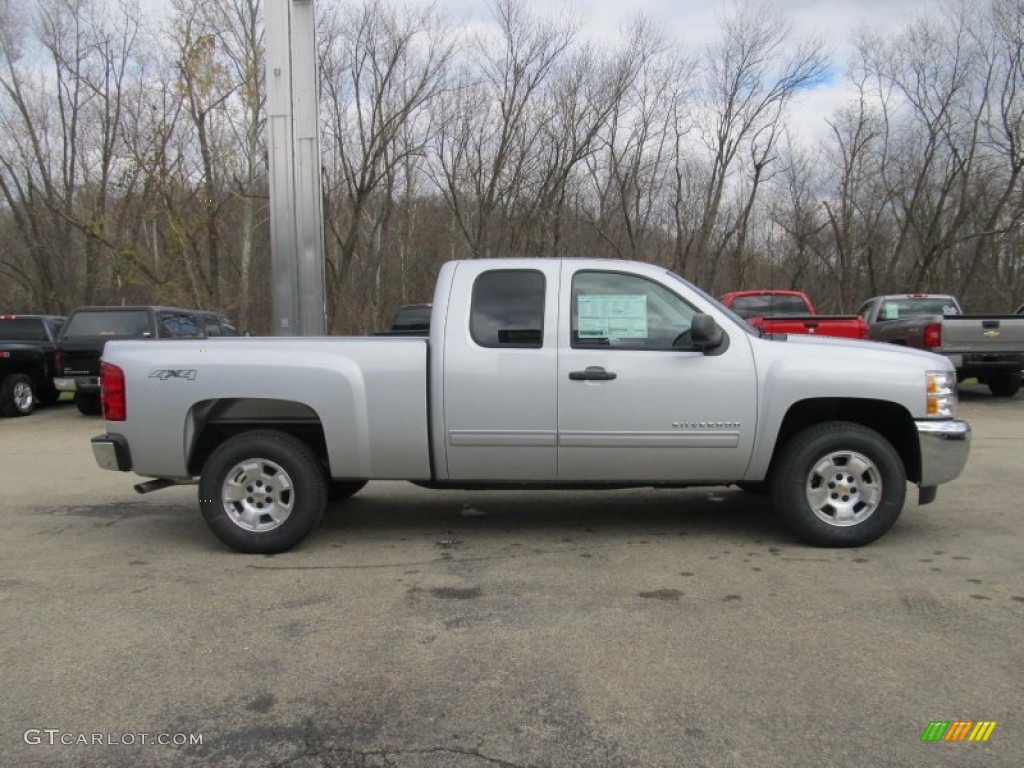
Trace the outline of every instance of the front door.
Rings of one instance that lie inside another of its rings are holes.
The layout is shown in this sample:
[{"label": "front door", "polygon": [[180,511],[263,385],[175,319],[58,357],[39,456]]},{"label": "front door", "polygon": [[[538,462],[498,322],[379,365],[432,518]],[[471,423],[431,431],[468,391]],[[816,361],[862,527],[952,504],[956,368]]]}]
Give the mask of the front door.
[{"label": "front door", "polygon": [[558,464],[560,481],[657,482],[729,481],[742,477],[751,455],[756,417],[756,381],[752,354],[746,335],[733,330],[725,347],[709,355],[688,346],[688,331],[697,309],[664,284],[643,276],[576,266],[563,261],[561,306],[571,308],[559,331],[558,390]]}]

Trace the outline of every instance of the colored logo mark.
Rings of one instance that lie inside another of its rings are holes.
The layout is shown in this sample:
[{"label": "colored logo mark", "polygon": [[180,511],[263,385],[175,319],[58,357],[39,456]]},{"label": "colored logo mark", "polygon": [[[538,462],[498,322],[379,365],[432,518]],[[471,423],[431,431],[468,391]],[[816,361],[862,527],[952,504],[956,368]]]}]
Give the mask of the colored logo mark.
[{"label": "colored logo mark", "polygon": [[969,741],[974,742],[983,742],[988,740],[997,724],[997,721],[930,721],[920,738],[921,742],[936,742],[940,741],[955,742]]}]

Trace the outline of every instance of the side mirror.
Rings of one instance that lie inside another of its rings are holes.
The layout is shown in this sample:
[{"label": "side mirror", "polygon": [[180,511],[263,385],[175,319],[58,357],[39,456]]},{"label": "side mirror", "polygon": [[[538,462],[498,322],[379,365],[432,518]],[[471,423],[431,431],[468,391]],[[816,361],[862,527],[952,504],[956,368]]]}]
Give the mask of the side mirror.
[{"label": "side mirror", "polygon": [[704,314],[697,314],[692,318],[691,333],[691,342],[694,347],[705,352],[712,350],[721,345],[724,337],[724,331],[710,315]]}]

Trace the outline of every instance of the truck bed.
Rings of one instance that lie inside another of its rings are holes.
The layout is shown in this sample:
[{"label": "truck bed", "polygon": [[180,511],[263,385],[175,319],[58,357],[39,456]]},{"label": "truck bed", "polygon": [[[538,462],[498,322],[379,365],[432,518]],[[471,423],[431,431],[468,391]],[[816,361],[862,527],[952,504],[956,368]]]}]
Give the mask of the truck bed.
[{"label": "truck bed", "polygon": [[[258,421],[262,411],[279,417],[283,408],[292,422],[322,423],[332,475],[336,478],[432,479],[427,416],[427,340],[408,338],[242,338],[163,341],[160,364],[153,364],[152,341],[110,341],[106,353],[115,356],[126,377],[128,419],[120,425],[133,450],[134,471],[145,476],[187,478],[193,475],[185,460],[204,424],[216,422],[222,431],[230,431],[232,420]],[[185,429],[184,443],[162,440],[158,437]]]}]

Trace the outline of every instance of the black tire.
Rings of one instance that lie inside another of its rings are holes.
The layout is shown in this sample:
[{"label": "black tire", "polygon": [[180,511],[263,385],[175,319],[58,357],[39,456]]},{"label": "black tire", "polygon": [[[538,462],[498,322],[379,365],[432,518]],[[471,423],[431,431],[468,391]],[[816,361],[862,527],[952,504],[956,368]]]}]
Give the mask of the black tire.
[{"label": "black tire", "polygon": [[328,480],[328,485],[327,498],[329,502],[337,502],[348,498],[356,494],[367,484],[367,480],[344,481],[332,480]]},{"label": "black tire", "polygon": [[102,411],[102,407],[99,393],[83,392],[76,392],[74,396],[74,401],[76,406],[81,414],[89,416],[101,415]]},{"label": "black tire", "polygon": [[47,406],[52,405],[60,399],[61,392],[51,385],[45,387],[38,392],[39,396],[40,404]]},{"label": "black tire", "polygon": [[829,547],[850,547],[868,544],[881,536],[894,525],[903,508],[906,492],[906,475],[902,460],[889,441],[876,431],[855,423],[835,421],[810,427],[793,436],[781,450],[773,468],[772,493],[774,506],[779,516],[796,537],[813,545]]},{"label": "black tire", "polygon": [[998,397],[1012,397],[1017,394],[1021,388],[1022,382],[1022,378],[1021,374],[1005,374],[989,377],[987,384],[992,395]]},{"label": "black tire", "polygon": [[230,438],[216,449],[202,468],[199,486],[199,499],[203,517],[213,533],[223,542],[239,552],[266,554],[284,552],[301,542],[315,528],[325,510],[327,495],[326,479],[318,458],[307,444],[288,434],[273,430],[253,430]]},{"label": "black tire", "polygon": [[15,373],[4,378],[0,390],[0,412],[4,415],[14,417],[27,415],[33,412],[38,404],[37,394],[32,380],[27,374]]}]

